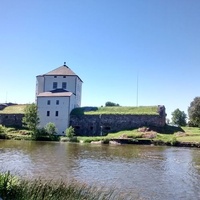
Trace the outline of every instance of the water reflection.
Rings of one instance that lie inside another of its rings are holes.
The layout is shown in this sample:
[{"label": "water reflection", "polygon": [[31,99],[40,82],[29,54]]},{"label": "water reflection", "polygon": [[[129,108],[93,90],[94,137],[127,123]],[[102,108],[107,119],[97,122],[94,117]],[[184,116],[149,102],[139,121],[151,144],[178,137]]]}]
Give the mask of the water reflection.
[{"label": "water reflection", "polygon": [[31,178],[41,177],[51,179],[73,179],[90,184],[119,188],[123,191],[129,192],[143,199],[198,199],[200,195],[198,187],[200,183],[200,154],[198,149],[147,146],[125,145],[120,146],[88,144],[73,144],[53,142],[38,142],[16,141],[0,141],[0,167],[1,171],[6,170]]}]

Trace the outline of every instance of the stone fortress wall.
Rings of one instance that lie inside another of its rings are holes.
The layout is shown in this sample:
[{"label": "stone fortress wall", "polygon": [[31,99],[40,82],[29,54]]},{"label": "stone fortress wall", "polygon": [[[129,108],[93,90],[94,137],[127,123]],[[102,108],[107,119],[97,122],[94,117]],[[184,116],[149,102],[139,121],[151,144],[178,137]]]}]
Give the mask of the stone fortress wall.
[{"label": "stone fortress wall", "polygon": [[[22,114],[8,114],[0,113],[0,124],[4,126],[11,127],[22,127],[22,119],[24,115]],[[9,106],[16,105],[18,104],[10,103],[3,103],[5,104],[0,104],[0,110],[2,110],[6,107]]]},{"label": "stone fortress wall", "polygon": [[24,115],[22,114],[0,114],[0,124],[4,126],[11,127],[20,127],[18,128],[22,127],[22,119]]},{"label": "stone fortress wall", "polygon": [[[124,130],[129,130],[142,127],[144,126],[149,127],[162,127],[165,125],[166,117],[165,108],[163,105],[162,107],[158,107],[158,114],[150,115],[134,115],[126,114],[128,115],[113,114],[91,115],[71,115],[70,118],[70,126],[74,127],[75,131],[76,136],[98,136],[105,135],[108,133],[112,132],[116,132]],[[1,114],[0,112],[0,124],[10,127],[22,127],[22,119],[24,115],[22,114]]]},{"label": "stone fortress wall", "polygon": [[98,136],[105,135],[110,132],[116,132],[124,130],[129,130],[142,127],[144,126],[149,127],[160,128],[164,126],[166,121],[166,117],[165,108],[164,106],[160,106],[159,108],[158,106],[158,114],[152,115],[132,115],[128,114],[126,115],[114,114],[92,115],[71,115],[70,120],[70,125],[75,128],[75,131],[76,135],[81,136]]}]

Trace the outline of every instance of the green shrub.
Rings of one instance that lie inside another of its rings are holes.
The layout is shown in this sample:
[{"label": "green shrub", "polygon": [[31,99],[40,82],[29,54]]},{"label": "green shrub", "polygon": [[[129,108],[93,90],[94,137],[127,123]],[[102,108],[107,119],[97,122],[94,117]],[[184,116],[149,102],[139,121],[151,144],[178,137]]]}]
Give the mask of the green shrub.
[{"label": "green shrub", "polygon": [[52,135],[56,134],[56,127],[54,123],[50,122],[46,124],[45,129],[46,133],[50,135]]},{"label": "green shrub", "polygon": [[47,136],[46,130],[43,128],[39,129],[38,129],[34,132],[32,132],[32,139],[35,140],[41,140],[41,138],[43,138]]},{"label": "green shrub", "polygon": [[74,128],[71,126],[67,128],[66,131],[66,136],[70,138],[73,138],[75,134]]},{"label": "green shrub", "polygon": [[5,126],[0,125],[0,133],[5,133],[6,131],[6,130]]},{"label": "green shrub", "polygon": [[9,170],[7,173],[0,173],[0,197],[4,199],[16,199],[20,189],[19,188],[20,182],[18,178],[10,174]]},{"label": "green shrub", "polygon": [[170,139],[170,144],[173,146],[175,146],[178,142],[176,138],[177,137],[172,137],[171,141]]}]

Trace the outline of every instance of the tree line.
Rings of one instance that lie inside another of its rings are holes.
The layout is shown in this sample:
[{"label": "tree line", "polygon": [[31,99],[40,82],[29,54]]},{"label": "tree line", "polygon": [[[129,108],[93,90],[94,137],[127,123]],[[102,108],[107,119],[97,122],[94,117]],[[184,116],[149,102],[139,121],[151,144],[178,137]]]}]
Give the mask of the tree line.
[{"label": "tree line", "polygon": [[187,118],[187,116],[185,112],[178,109],[178,108],[172,112],[172,124],[175,124],[181,126],[185,126],[187,125],[193,127],[200,127],[200,97],[195,97],[191,103],[190,104],[188,108],[188,124],[186,120]]}]

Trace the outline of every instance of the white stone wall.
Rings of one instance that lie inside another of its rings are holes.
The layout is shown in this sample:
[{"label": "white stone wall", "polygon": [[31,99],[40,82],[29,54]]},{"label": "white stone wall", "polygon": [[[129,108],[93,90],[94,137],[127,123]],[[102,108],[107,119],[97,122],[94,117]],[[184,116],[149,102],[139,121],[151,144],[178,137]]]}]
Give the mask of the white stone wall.
[{"label": "white stone wall", "polygon": [[67,88],[65,89],[75,94],[76,92],[75,84],[76,76],[55,76],[57,77],[53,76],[44,76],[45,82],[45,86],[44,88],[45,92],[48,91],[54,90],[53,86],[53,82],[57,82],[57,88],[62,88],[62,83],[65,82],[67,83]]},{"label": "white stone wall", "polygon": [[[74,105],[74,95],[70,96],[72,97],[39,97],[37,98],[38,114],[40,118],[40,122],[39,126],[40,128],[44,127],[47,123],[51,122],[54,123],[57,129],[57,133],[60,135],[65,134],[66,127],[67,129],[69,125],[69,115]],[[56,101],[58,100],[59,101],[59,105],[56,105]],[[47,116],[47,111],[49,111],[49,116]],[[50,101],[50,105],[48,105],[48,100]],[[56,111],[58,112],[58,116],[56,116]]]},{"label": "white stone wall", "polygon": [[36,98],[38,94],[42,92],[44,92],[44,77],[42,76],[37,76],[36,79]]},{"label": "white stone wall", "polygon": [[81,107],[81,103],[82,89],[82,84],[81,80],[77,77],[76,84],[76,102],[75,107]]}]

